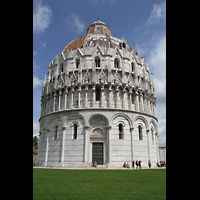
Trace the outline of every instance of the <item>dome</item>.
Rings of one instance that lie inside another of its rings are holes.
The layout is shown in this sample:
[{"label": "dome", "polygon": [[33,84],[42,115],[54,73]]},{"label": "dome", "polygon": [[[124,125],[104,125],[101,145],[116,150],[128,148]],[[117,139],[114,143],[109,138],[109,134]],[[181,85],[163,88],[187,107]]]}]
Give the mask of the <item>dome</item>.
[{"label": "dome", "polygon": [[102,47],[107,47],[114,48],[118,47],[120,49],[127,49],[130,53],[132,50],[132,49],[130,45],[123,39],[120,39],[112,36],[110,29],[105,23],[99,20],[97,21],[96,21],[89,26],[87,30],[86,35],[71,42],[66,46],[62,52],[65,53],[75,50],[78,48],[89,47],[94,47],[98,44],[97,43]]}]

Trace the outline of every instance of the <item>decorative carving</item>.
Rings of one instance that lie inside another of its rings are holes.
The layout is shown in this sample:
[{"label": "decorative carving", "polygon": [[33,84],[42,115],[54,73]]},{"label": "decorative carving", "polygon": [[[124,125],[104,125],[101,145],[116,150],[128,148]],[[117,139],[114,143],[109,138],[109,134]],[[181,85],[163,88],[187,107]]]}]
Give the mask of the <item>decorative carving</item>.
[{"label": "decorative carving", "polygon": [[77,78],[74,73],[70,76],[70,82],[72,86],[76,85],[77,83]]},{"label": "decorative carving", "polygon": [[91,77],[88,71],[87,71],[85,75],[84,76],[82,83],[85,84],[91,84]]}]

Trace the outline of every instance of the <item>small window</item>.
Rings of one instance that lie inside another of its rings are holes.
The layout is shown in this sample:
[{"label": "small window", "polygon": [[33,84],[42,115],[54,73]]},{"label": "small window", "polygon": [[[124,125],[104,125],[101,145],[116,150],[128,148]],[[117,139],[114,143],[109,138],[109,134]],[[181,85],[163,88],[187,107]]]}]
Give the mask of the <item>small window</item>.
[{"label": "small window", "polygon": [[138,127],[139,135],[139,140],[143,140],[142,133],[142,127],[140,126]]},{"label": "small window", "polygon": [[96,101],[100,101],[100,88],[96,88]]},{"label": "small window", "polygon": [[63,64],[61,64],[61,72],[63,72]]},{"label": "small window", "polygon": [[126,44],[124,42],[122,45],[123,48],[126,48]]},{"label": "small window", "polygon": [[78,69],[80,65],[80,59],[77,59],[76,62],[76,68]]},{"label": "small window", "polygon": [[114,66],[115,68],[119,68],[119,61],[120,60],[116,59],[114,61]]},{"label": "small window", "polygon": [[77,139],[77,124],[74,124],[73,127],[73,139]]},{"label": "small window", "polygon": [[76,104],[76,108],[78,108],[79,104],[78,105],[79,102],[77,100]]},{"label": "small window", "polygon": [[132,61],[131,65],[132,69],[132,72],[134,72],[134,63]]},{"label": "small window", "polygon": [[100,59],[99,58],[95,58],[95,65],[96,67],[100,67]]},{"label": "small window", "polygon": [[120,123],[119,126],[119,139],[124,139],[123,128],[123,124]]},{"label": "small window", "polygon": [[54,140],[57,140],[58,128],[57,124],[55,127]]}]

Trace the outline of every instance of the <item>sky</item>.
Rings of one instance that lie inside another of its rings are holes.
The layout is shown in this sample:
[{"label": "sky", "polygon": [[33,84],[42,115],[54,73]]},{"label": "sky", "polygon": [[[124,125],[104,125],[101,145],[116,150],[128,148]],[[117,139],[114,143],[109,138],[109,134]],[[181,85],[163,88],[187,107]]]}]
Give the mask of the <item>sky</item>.
[{"label": "sky", "polygon": [[48,73],[48,68],[43,66],[48,66],[52,59],[59,55],[69,42],[78,38],[85,36],[87,29],[93,22],[97,21],[99,16],[101,21],[108,25],[113,36],[119,38],[124,38],[131,46],[134,50],[138,49],[141,56],[143,56],[148,65],[154,81],[155,93],[157,103],[156,108],[158,124],[159,143],[166,143],[166,0],[82,0],[33,0],[33,136],[38,136],[39,128],[39,123],[41,104],[40,102],[44,77]]}]

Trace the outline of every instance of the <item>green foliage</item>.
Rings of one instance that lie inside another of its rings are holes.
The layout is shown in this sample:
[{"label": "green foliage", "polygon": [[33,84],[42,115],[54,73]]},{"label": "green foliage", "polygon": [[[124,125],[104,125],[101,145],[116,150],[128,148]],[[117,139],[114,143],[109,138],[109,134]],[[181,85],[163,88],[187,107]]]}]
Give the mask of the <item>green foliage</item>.
[{"label": "green foliage", "polygon": [[33,139],[33,146],[35,146],[35,148],[38,144],[39,138],[38,140],[37,136],[34,136]]},{"label": "green foliage", "polygon": [[166,199],[166,169],[134,170],[69,170],[47,169],[33,169],[33,200],[40,200],[44,199],[47,200],[51,199],[56,200],[68,199],[79,200],[88,200],[93,199],[97,200],[102,199],[102,200],[123,199],[134,199],[138,200],[143,199],[148,200],[153,199],[153,200],[157,199],[162,200]]}]

